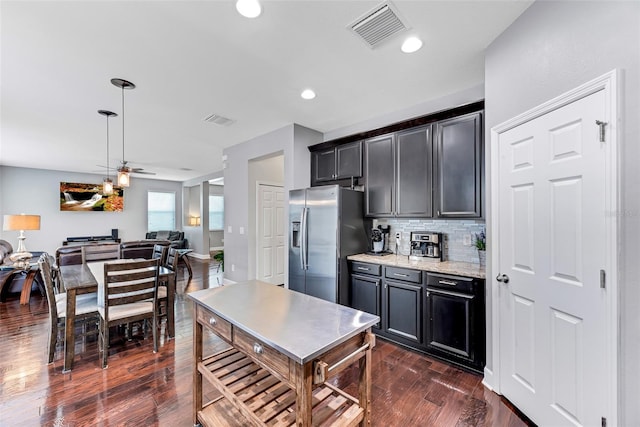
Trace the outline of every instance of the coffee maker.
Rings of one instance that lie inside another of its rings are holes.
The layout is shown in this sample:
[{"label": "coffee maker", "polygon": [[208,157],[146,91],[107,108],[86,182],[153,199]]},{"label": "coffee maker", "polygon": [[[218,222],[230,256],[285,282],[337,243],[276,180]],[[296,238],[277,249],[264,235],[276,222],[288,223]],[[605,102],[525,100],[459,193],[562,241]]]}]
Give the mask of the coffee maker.
[{"label": "coffee maker", "polygon": [[443,242],[442,233],[437,233],[425,231],[415,231],[410,234],[411,247],[410,258],[415,260],[426,259],[424,258],[441,261],[443,260]]},{"label": "coffee maker", "polygon": [[377,255],[385,255],[390,253],[389,248],[389,241],[390,225],[379,225],[371,230],[371,250],[368,254]]}]

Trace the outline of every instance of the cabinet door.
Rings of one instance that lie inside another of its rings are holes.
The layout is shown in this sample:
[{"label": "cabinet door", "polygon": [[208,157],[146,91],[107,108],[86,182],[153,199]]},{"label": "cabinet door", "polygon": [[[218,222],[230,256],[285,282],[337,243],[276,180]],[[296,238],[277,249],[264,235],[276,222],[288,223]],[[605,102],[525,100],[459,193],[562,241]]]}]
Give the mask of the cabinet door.
[{"label": "cabinet door", "polygon": [[396,188],[396,216],[421,217],[432,217],[432,178],[433,172],[431,126],[427,126],[398,133],[396,137],[396,169],[397,173]]},{"label": "cabinet door", "polygon": [[474,342],[474,296],[441,290],[436,290],[427,288],[427,307],[428,319],[426,329],[426,341],[427,349],[443,351],[468,360],[473,361],[475,355]]},{"label": "cabinet door", "polygon": [[336,166],[336,178],[341,179],[353,177],[362,177],[362,144],[360,140],[356,142],[339,146],[335,148]]},{"label": "cabinet door", "polygon": [[422,287],[418,285],[414,285],[395,281],[385,280],[383,291],[383,303],[382,328],[384,333],[402,342],[403,341],[409,344],[422,344]]},{"label": "cabinet door", "polygon": [[335,179],[335,150],[333,149],[318,151],[312,153],[313,163],[312,162],[313,170],[313,181],[329,181]]},{"label": "cabinet door", "polygon": [[370,216],[391,216],[394,211],[394,177],[395,173],[394,168],[394,135],[385,135],[365,141],[365,215]]},{"label": "cabinet door", "polygon": [[469,218],[481,216],[481,183],[482,161],[481,143],[482,139],[481,128],[482,113],[475,113],[436,123],[436,201],[436,217],[460,217]]},{"label": "cabinet door", "polygon": [[[381,279],[373,277],[369,277],[360,275],[351,275],[351,307],[375,315],[380,316],[380,310],[381,306],[380,301],[380,291]],[[380,327],[378,323],[375,327]]]}]

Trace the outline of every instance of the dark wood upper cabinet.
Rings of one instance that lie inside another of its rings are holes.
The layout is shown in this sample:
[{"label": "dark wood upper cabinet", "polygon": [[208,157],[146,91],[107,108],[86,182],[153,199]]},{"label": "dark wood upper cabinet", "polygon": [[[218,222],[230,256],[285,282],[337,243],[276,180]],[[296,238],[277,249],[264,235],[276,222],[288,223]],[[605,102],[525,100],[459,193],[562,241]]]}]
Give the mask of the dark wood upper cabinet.
[{"label": "dark wood upper cabinet", "polygon": [[357,178],[362,177],[362,141],[358,141],[332,148],[311,152],[312,164],[312,186],[316,183],[320,183],[324,185],[329,181],[351,178],[352,177]]},{"label": "dark wood upper cabinet", "polygon": [[436,175],[435,180],[436,208],[436,218],[476,218],[481,217],[482,135],[482,113],[479,112],[435,123],[435,153]]},{"label": "dark wood upper cabinet", "polygon": [[394,156],[395,138],[393,134],[389,134],[371,139],[365,141],[365,215],[376,217],[393,216],[395,207],[395,193],[394,189],[395,183]]},{"label": "dark wood upper cabinet", "polygon": [[396,204],[395,215],[401,217],[432,217],[432,175],[433,175],[431,126],[426,126],[397,133],[396,140]]}]

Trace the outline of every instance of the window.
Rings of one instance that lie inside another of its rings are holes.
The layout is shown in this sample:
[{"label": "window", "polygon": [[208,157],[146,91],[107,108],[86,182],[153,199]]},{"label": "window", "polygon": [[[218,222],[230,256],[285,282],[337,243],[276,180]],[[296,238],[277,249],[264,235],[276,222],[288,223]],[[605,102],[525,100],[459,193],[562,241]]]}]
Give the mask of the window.
[{"label": "window", "polygon": [[209,230],[224,230],[224,197],[221,195],[209,195]]},{"label": "window", "polygon": [[148,212],[148,220],[147,231],[174,230],[176,226],[175,201],[175,193],[171,192],[155,192],[149,191],[147,208]]}]

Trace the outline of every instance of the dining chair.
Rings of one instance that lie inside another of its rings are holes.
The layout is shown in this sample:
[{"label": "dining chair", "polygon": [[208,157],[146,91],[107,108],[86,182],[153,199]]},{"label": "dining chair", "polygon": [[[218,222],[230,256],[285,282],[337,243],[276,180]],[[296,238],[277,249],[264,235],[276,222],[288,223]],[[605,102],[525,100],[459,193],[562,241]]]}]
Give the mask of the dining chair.
[{"label": "dining chair", "polygon": [[103,261],[116,259],[120,259],[120,245],[116,243],[111,244],[95,244],[85,245],[81,247],[82,258],[82,262],[85,263],[93,261]]},{"label": "dining chair", "polygon": [[[56,345],[61,331],[64,330],[64,320],[66,317],[66,310],[67,304],[66,297],[66,293],[58,293],[55,288],[52,276],[52,266],[49,254],[43,253],[38,260],[39,270],[44,283],[49,310],[50,318],[50,323],[48,346],[48,363],[52,363],[54,358]],[[97,325],[98,307],[97,294],[95,293],[79,295],[76,301],[76,321],[82,323],[82,336],[98,332],[95,327]],[[87,325],[95,326],[89,331],[85,330]]]},{"label": "dining chair", "polygon": [[[168,295],[169,287],[168,278],[164,278],[160,283],[159,281],[157,307],[156,305],[157,315],[161,318],[166,318],[168,323]],[[173,277],[174,285],[176,284],[177,278],[177,268],[179,256],[176,248],[170,247],[169,246],[165,260],[162,266],[170,270]],[[160,319],[159,320],[159,326],[160,324]]]},{"label": "dining chair", "polygon": [[165,245],[155,244],[153,248],[152,257],[152,259],[157,259],[161,260],[159,261],[160,265],[164,265],[167,253],[167,251],[169,247]]},{"label": "dining chair", "polygon": [[159,259],[148,260],[133,261],[104,264],[104,286],[99,287],[99,301],[100,329],[99,351],[102,355],[102,367],[107,368],[109,341],[109,328],[113,326],[125,325],[135,322],[152,320],[153,348],[154,354],[158,350],[157,327],[157,312],[155,308],[157,303],[158,277]]}]

